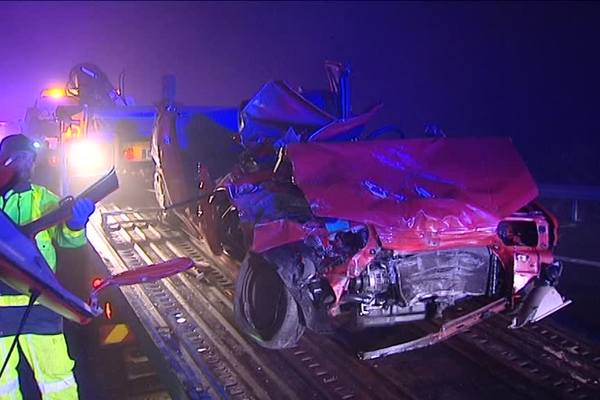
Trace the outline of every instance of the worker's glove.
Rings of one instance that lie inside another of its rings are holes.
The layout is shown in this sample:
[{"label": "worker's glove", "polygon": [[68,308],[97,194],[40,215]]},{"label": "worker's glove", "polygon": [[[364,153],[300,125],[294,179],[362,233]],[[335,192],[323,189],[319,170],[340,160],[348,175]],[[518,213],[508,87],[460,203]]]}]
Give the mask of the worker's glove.
[{"label": "worker's glove", "polygon": [[77,231],[83,229],[91,216],[95,210],[95,206],[93,202],[89,199],[86,198],[77,200],[72,209],[72,217],[67,223],[67,227],[73,231]]}]

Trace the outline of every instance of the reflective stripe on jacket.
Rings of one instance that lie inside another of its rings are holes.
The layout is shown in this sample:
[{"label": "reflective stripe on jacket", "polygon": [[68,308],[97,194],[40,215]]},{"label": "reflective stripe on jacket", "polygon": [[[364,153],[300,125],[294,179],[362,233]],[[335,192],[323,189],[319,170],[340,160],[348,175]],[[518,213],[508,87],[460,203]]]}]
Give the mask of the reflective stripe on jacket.
[{"label": "reflective stripe on jacket", "polygon": [[[32,369],[43,400],[78,400],[78,386],[73,371],[75,363],[70,356],[64,335],[23,335],[19,337],[19,345],[28,363]],[[18,374],[19,352],[13,351],[3,375],[0,379],[0,400],[14,400],[23,398],[21,393]],[[5,361],[14,336],[0,338],[0,359]]]}]

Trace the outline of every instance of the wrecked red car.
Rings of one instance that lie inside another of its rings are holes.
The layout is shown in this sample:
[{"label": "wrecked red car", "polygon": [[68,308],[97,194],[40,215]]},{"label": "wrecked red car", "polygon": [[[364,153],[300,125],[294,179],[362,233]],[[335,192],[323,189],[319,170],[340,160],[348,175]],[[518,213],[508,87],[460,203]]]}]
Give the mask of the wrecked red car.
[{"label": "wrecked red car", "polygon": [[[205,195],[194,212],[199,232],[214,255],[227,254],[242,261],[235,287],[235,317],[242,330],[264,347],[278,349],[294,346],[306,328],[322,333],[332,332],[337,322],[349,320],[358,327],[384,326],[442,317],[444,310],[467,298],[480,297],[490,300],[484,307],[447,323],[440,332],[411,342],[362,354],[361,358],[374,358],[426,346],[444,339],[497,312],[515,312],[512,329],[537,321],[568,304],[555,290],[562,268],[552,255],[558,239],[558,222],[535,201],[538,195],[537,185],[509,138],[499,137],[446,138],[441,135],[412,139],[384,139],[364,134],[365,126],[380,105],[353,116],[348,106],[347,71],[340,64],[326,64],[331,91],[300,93],[281,81],[268,82],[240,111],[239,158],[230,171],[216,181],[211,178],[210,167],[200,161],[197,180],[200,193]],[[164,146],[154,154],[165,154],[165,161],[173,150]],[[165,143],[157,128],[155,144]],[[170,167],[163,162],[160,167],[163,173]]]}]

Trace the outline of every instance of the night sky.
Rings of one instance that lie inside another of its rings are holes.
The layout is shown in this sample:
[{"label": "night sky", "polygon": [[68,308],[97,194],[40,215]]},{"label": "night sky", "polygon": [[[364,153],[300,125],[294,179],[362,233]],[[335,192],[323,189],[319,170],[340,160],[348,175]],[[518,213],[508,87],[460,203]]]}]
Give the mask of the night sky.
[{"label": "night sky", "polygon": [[306,88],[326,88],[323,62],[328,59],[349,62],[353,68],[351,79],[355,113],[380,100],[385,106],[370,128],[392,123],[403,127],[410,136],[418,136],[426,123],[438,123],[448,136],[481,135],[511,135],[536,177],[542,181],[600,185],[599,163],[597,158],[600,106],[600,7],[595,3],[557,2],[455,2],[284,2],[0,2],[0,89],[0,120],[21,119],[44,87],[64,84],[71,66],[81,62],[97,63],[116,85],[120,70],[127,70],[126,90],[140,104],[150,104],[159,99],[161,76],[170,72],[178,77],[178,100],[189,105],[237,106],[270,79],[279,78]]}]

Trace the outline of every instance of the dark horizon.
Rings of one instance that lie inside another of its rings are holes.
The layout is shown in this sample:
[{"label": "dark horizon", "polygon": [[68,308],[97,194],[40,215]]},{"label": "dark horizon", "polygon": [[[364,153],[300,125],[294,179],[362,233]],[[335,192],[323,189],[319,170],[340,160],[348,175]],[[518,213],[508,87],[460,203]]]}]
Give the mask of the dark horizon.
[{"label": "dark horizon", "polygon": [[409,136],[419,136],[425,124],[438,123],[448,136],[481,135],[507,135],[512,137],[535,176],[541,181],[599,185],[600,177],[595,176],[599,166],[594,148],[600,89],[600,55],[599,5],[589,2],[522,2],[518,3],[416,2],[249,2],[1,2],[0,7],[0,32],[4,53],[0,63],[0,120],[21,119],[44,87],[64,85],[71,66],[84,61],[100,65],[115,86],[121,69],[127,72],[127,93],[134,96],[138,104],[151,104],[159,98],[162,74],[175,74],[178,79],[178,100],[189,105],[237,106],[270,79],[277,78],[305,88],[325,88],[324,60],[338,60],[352,64],[351,83],[355,113],[380,100],[385,106],[369,129],[391,124],[402,126]]}]

